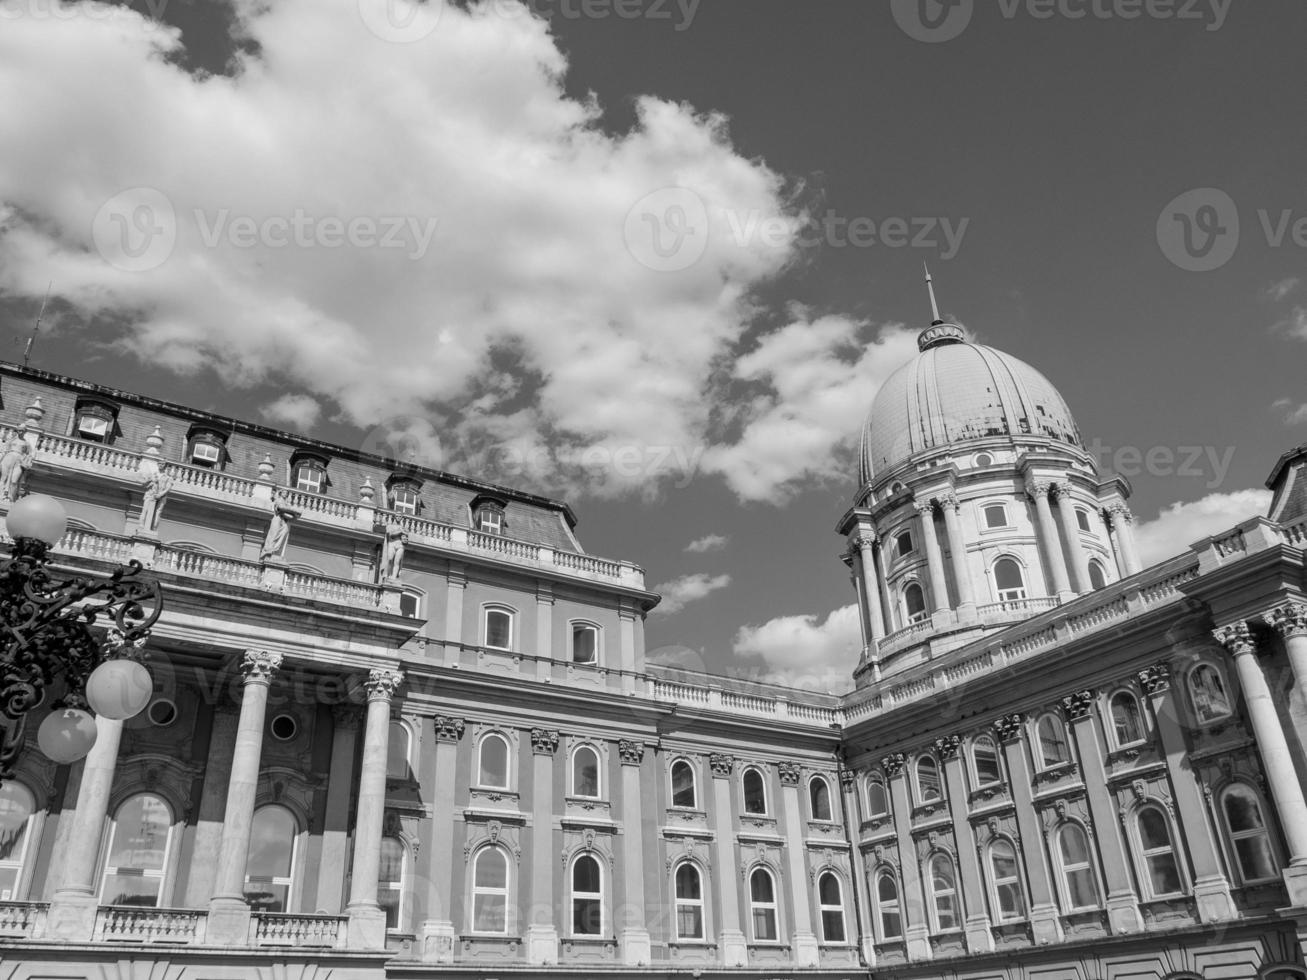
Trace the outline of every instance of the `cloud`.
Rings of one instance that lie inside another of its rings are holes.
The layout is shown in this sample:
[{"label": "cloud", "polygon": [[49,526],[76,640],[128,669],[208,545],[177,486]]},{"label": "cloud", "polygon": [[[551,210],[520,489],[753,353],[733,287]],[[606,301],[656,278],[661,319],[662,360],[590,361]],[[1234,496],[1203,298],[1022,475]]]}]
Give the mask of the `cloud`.
[{"label": "cloud", "polygon": [[854,603],[832,611],[821,623],[816,615],[807,614],[784,616],[772,619],[761,625],[740,627],[734,641],[736,657],[761,659],[761,680],[809,690],[842,693],[852,688],[852,673],[858,661],[862,644],[858,610]]},{"label": "cloud", "polygon": [[1271,497],[1270,491],[1262,489],[1248,489],[1224,493],[1214,493],[1193,502],[1176,502],[1163,509],[1157,518],[1139,523],[1134,530],[1142,563],[1147,566],[1182,553],[1193,543],[1205,537],[1230,529],[1240,522],[1267,512]]},{"label": "cloud", "polygon": [[1281,334],[1296,340],[1307,341],[1307,307],[1301,306],[1296,306],[1289,315],[1272,325],[1272,332]]},{"label": "cloud", "polygon": [[1283,411],[1283,422],[1287,425],[1295,425],[1307,423],[1307,403],[1296,403],[1288,398],[1279,398],[1272,405],[1272,410]]},{"label": "cloud", "polygon": [[715,534],[709,534],[691,542],[684,548],[684,552],[695,553],[703,553],[721,550],[728,544],[729,538],[723,535]]},{"label": "cloud", "polygon": [[680,611],[686,606],[730,585],[732,579],[728,573],[710,577],[702,572],[680,576],[654,587],[653,591],[662,595],[662,601],[653,611],[657,614],[673,614]]},{"label": "cloud", "polygon": [[1265,289],[1263,294],[1266,299],[1273,302],[1278,302],[1295,291],[1300,284],[1300,280],[1294,277],[1290,277],[1268,285]]},{"label": "cloud", "polygon": [[286,426],[301,432],[308,432],[316,423],[321,413],[321,405],[316,399],[302,394],[286,394],[276,400],[261,407],[259,412],[270,424]]}]

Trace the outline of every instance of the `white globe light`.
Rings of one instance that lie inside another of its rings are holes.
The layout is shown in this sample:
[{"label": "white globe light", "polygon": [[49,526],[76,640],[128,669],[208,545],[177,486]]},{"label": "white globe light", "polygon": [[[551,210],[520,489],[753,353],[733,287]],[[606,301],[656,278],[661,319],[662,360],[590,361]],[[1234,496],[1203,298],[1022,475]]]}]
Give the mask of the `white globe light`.
[{"label": "white globe light", "polygon": [[89,712],[74,708],[57,708],[48,715],[38,729],[38,746],[47,757],[59,764],[69,764],[83,759],[89,752],[96,741],[97,729],[94,717]]},{"label": "white globe light", "polygon": [[10,507],[6,519],[6,529],[12,539],[33,538],[52,546],[63,537],[67,526],[67,516],[61,504],[55,498],[42,494],[30,494],[13,503]]},{"label": "white globe light", "polygon": [[85,690],[87,701],[96,713],[112,720],[124,720],[135,716],[145,709],[153,692],[152,679],[147,669],[139,663],[131,660],[118,659],[107,661],[95,669],[88,678]]}]

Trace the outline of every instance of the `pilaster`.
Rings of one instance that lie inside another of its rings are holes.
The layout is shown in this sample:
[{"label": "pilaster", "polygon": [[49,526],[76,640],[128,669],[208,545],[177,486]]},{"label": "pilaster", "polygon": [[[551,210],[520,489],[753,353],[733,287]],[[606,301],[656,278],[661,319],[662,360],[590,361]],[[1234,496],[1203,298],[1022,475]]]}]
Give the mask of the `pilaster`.
[{"label": "pilaster", "polygon": [[730,755],[714,754],[710,758],[710,768],[712,773],[715,865],[720,874],[721,921],[717,930],[723,965],[730,968],[747,966],[748,953],[745,935],[741,927],[739,891],[735,874],[733,811],[731,796],[731,786],[734,760]]},{"label": "pilaster", "polygon": [[465,730],[465,722],[461,718],[439,715],[432,719],[435,737],[433,775],[433,786],[445,790],[433,794],[432,839],[428,848],[424,848],[430,855],[427,879],[427,919],[423,922],[421,957],[424,962],[453,963],[456,933],[452,918],[452,900],[454,869],[454,833],[455,799],[451,789],[455,784],[459,742]]},{"label": "pilaster", "polygon": [[901,899],[906,953],[909,960],[927,960],[933,957],[925,911],[926,907],[922,874],[910,828],[912,807],[908,789],[905,768],[905,758],[902,753],[895,753],[882,759],[882,764],[889,786],[900,861]]},{"label": "pilaster", "polygon": [[623,901],[620,921],[615,923],[624,964],[629,967],[646,967],[652,960],[651,937],[646,925],[645,886],[643,859],[643,815],[641,787],[641,771],[646,747],[639,741],[621,740],[618,747],[621,764],[622,797]]},{"label": "pilaster", "polygon": [[339,704],[332,707],[333,731],[321,857],[322,871],[319,880],[316,908],[335,914],[344,908],[344,869],[348,867],[350,814],[349,805],[354,781],[353,772],[361,714],[354,705]]},{"label": "pilaster", "polygon": [[964,925],[968,952],[974,954],[992,952],[994,947],[989,918],[985,911],[987,904],[984,881],[975,842],[975,835],[967,815],[967,787],[959,736],[951,735],[935,739],[934,746],[943,763],[964,898],[964,907],[969,910]]},{"label": "pilaster", "polygon": [[560,736],[556,730],[532,729],[529,734],[532,750],[532,820],[531,835],[533,859],[530,872],[531,890],[531,906],[526,935],[528,963],[538,966],[555,966],[559,960],[559,936],[555,920],[557,901],[554,882],[555,868],[551,857],[554,853],[554,778],[555,756]]}]

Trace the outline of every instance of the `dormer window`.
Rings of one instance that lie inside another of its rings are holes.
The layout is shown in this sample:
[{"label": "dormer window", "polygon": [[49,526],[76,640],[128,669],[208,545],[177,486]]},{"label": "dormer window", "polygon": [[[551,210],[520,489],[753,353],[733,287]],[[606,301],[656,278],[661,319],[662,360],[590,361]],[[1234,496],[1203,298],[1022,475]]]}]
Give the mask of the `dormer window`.
[{"label": "dormer window", "polygon": [[505,512],[505,505],[503,501],[493,498],[482,496],[473,500],[471,505],[472,523],[474,529],[484,534],[503,535],[506,529]]},{"label": "dormer window", "polygon": [[74,417],[73,434],[84,440],[106,444],[111,443],[116,432],[117,406],[103,402],[80,399],[77,404]]},{"label": "dormer window", "polygon": [[202,429],[193,429],[188,437],[187,454],[188,462],[196,466],[214,469],[220,469],[226,458],[226,447],[224,435],[216,432]]},{"label": "dormer window", "polygon": [[392,477],[389,482],[387,491],[389,507],[394,513],[417,516],[420,506],[420,485],[414,479]]},{"label": "dormer window", "polygon": [[291,487],[300,491],[317,494],[325,494],[328,484],[326,460],[316,456],[298,454],[291,459]]}]

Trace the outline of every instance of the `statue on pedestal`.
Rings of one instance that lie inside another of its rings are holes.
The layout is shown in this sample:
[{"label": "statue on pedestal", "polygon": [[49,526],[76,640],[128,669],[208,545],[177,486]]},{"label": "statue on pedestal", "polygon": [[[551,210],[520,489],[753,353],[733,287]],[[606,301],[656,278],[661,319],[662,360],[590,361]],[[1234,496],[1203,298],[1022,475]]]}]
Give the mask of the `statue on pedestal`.
[{"label": "statue on pedestal", "polygon": [[161,468],[156,465],[147,469],[141,515],[138,524],[138,530],[152,532],[156,530],[166,498],[174,483],[174,479]]},{"label": "statue on pedestal", "polygon": [[273,515],[260,552],[260,561],[280,556],[289,535],[289,522],[299,517],[301,512],[290,507],[288,497],[281,491],[276,491],[271,501]]},{"label": "statue on pedestal", "polygon": [[0,499],[7,501],[16,501],[22,489],[27,472],[33,464],[33,454],[31,446],[21,433],[14,433],[5,445],[3,452],[0,456]]},{"label": "statue on pedestal", "polygon": [[408,536],[399,525],[391,524],[386,527],[386,538],[383,550],[382,567],[382,580],[396,580],[400,577]]}]

